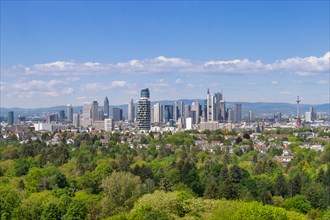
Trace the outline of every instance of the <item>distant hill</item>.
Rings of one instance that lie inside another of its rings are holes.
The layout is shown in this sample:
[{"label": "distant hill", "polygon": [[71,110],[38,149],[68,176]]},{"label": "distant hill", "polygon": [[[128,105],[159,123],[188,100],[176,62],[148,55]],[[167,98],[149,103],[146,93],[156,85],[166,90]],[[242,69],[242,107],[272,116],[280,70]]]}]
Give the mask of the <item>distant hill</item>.
[{"label": "distant hill", "polygon": [[[258,102],[254,103],[248,102],[235,102],[236,103],[241,103],[242,105],[243,115],[247,114],[248,110],[254,110],[255,115],[262,114],[273,114],[279,112],[283,114],[295,114],[296,110],[296,104],[282,103],[274,103]],[[58,106],[43,108],[28,109],[22,108],[0,108],[0,116],[7,116],[7,111],[14,111],[15,116],[22,115],[22,116],[45,115],[58,112],[59,110],[64,109],[66,112],[67,106]],[[300,104],[300,112],[305,112],[310,111],[310,107],[315,107],[317,112],[324,112],[329,114],[330,110],[330,103],[326,104],[319,104],[315,105],[307,104]],[[198,102],[203,106],[204,100],[202,99],[183,99],[177,101],[183,101],[185,105],[189,104],[189,105],[193,102]],[[162,105],[169,104],[174,104],[175,101],[171,100],[163,100],[161,101],[155,101],[151,103],[152,105],[156,103],[161,103]],[[122,108],[124,116],[127,115],[127,104],[118,105],[118,107]],[[74,113],[78,113],[82,111],[82,106],[73,106]],[[228,102],[226,104],[226,108],[230,108],[233,107],[234,102]],[[110,105],[110,116],[112,115],[112,111],[113,105]],[[100,108],[104,108],[101,105]],[[137,105],[135,102],[135,106]]]}]

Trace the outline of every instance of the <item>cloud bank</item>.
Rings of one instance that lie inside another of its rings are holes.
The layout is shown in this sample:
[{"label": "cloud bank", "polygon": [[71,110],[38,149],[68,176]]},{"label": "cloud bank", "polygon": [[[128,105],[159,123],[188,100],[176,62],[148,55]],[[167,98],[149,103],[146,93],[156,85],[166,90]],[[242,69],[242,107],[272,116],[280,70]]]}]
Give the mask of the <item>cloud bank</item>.
[{"label": "cloud bank", "polygon": [[192,61],[187,59],[177,58],[168,58],[163,56],[159,56],[155,58],[139,60],[135,59],[125,62],[121,62],[113,64],[109,63],[109,64],[94,62],[79,63],[72,61],[58,61],[42,64],[37,64],[27,67],[20,65],[14,66],[10,68],[2,70],[4,74],[23,74],[29,76],[29,75],[66,76],[69,74],[72,76],[77,76],[101,74],[104,75],[117,73],[136,74],[175,73],[194,73],[241,74],[266,73],[279,72],[295,74],[301,76],[312,76],[319,73],[329,72],[330,66],[330,52],[328,52],[320,57],[316,57],[312,56],[303,58],[298,57],[290,58],[282,60],[278,60],[272,63],[264,63],[259,60],[253,61],[246,59],[198,61]]}]

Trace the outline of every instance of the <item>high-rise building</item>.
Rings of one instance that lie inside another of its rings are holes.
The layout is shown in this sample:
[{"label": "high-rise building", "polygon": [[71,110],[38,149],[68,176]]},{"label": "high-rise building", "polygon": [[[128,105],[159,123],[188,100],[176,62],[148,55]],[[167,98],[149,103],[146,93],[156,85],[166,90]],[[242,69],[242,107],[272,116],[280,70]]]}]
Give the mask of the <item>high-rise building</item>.
[{"label": "high-rise building", "polygon": [[141,90],[141,97],[138,102],[137,116],[138,128],[141,130],[150,130],[150,124],[151,120],[150,113],[150,103],[149,99],[150,99],[149,89],[147,88]]},{"label": "high-rise building", "polygon": [[54,122],[58,122],[59,120],[58,114],[56,113],[57,114],[52,114],[47,116],[46,121],[48,123]]},{"label": "high-rise building", "polygon": [[112,118],[107,118],[109,119],[105,119],[104,122],[104,127],[105,131],[113,131],[114,129],[114,122]]},{"label": "high-rise building", "polygon": [[109,118],[109,112],[110,114],[109,107],[109,101],[107,97],[105,97],[104,104],[104,110],[103,108],[104,114],[104,118]]},{"label": "high-rise building", "polygon": [[192,122],[195,124],[201,123],[200,122],[200,104],[197,102],[193,102],[191,106],[191,111],[194,113],[194,117],[192,117],[196,119]]},{"label": "high-rise building", "polygon": [[65,112],[62,108],[62,110],[60,110],[58,116],[59,114],[59,122],[63,122],[65,119]]},{"label": "high-rise building", "polygon": [[311,121],[315,121],[317,119],[317,115],[315,107],[311,107],[310,109],[311,115]]},{"label": "high-rise building", "polygon": [[228,118],[228,122],[231,123],[233,123],[235,119],[234,114],[234,109],[230,108],[228,108],[227,110],[228,114],[227,112],[228,117],[226,118]]},{"label": "high-rise building", "polygon": [[117,122],[122,120],[122,112],[120,108],[118,107],[113,107],[113,119],[116,123]]},{"label": "high-rise building", "polygon": [[281,122],[282,120],[282,116],[281,112],[279,112],[275,114],[275,122]]},{"label": "high-rise building", "polygon": [[194,123],[193,124],[193,119],[191,117],[187,117],[186,120],[186,124],[185,122],[186,126],[186,130],[191,130]]},{"label": "high-rise building", "polygon": [[21,116],[19,115],[18,117],[18,121],[21,122],[25,122],[26,119],[25,116]]},{"label": "high-rise building", "polygon": [[73,115],[73,121],[72,119],[73,126],[79,128],[80,126],[80,118],[79,114],[75,113]]},{"label": "high-rise building", "polygon": [[254,112],[251,110],[249,110],[248,117],[250,123],[253,123],[254,121]]},{"label": "high-rise building", "polygon": [[221,122],[225,122],[226,120],[226,109],[225,100],[221,100],[220,103],[220,120]]},{"label": "high-rise building", "polygon": [[128,122],[134,122],[135,114],[135,109],[133,99],[131,99],[128,104]]},{"label": "high-rise building", "polygon": [[207,99],[205,99],[203,103],[203,111],[202,116],[203,122],[206,122],[207,120],[207,108],[208,110],[207,103]]},{"label": "high-rise building", "polygon": [[214,117],[214,108],[213,103],[214,105],[213,97],[210,93],[209,88],[207,91],[207,121],[212,121]]},{"label": "high-rise building", "polygon": [[213,120],[218,121],[222,120],[221,119],[221,101],[223,97],[222,98],[222,93],[215,93],[213,97],[214,97],[213,99],[214,103],[213,106],[214,104],[213,110],[214,114],[213,116]]},{"label": "high-rise building", "polygon": [[184,116],[184,105],[183,101],[181,101],[177,104],[179,104],[178,107],[179,112],[178,119],[179,117],[183,118]]},{"label": "high-rise building", "polygon": [[191,117],[191,106],[189,105],[185,105],[184,108],[184,118],[186,118]]},{"label": "high-rise building", "polygon": [[67,107],[67,121],[71,123],[73,122],[73,108],[71,104],[68,104]]},{"label": "high-rise building", "polygon": [[99,119],[97,120],[103,121],[105,118],[104,114],[104,110],[103,109],[99,109]]},{"label": "high-rise building", "polygon": [[312,122],[312,116],[311,112],[305,112],[305,121],[308,122]]},{"label": "high-rise building", "polygon": [[178,120],[179,116],[179,102],[177,101],[175,101],[174,106],[174,114],[173,112],[174,116],[173,118],[176,122]]},{"label": "high-rise building", "polygon": [[164,108],[164,122],[166,123],[170,121],[171,119],[172,121],[174,117],[173,112],[173,105],[165,105]]},{"label": "high-rise building", "polygon": [[234,120],[236,123],[240,123],[242,120],[242,105],[240,104],[234,104]]},{"label": "high-rise building", "polygon": [[159,104],[161,103],[157,103],[153,105],[153,123],[160,123],[162,120],[162,105]]},{"label": "high-rise building", "polygon": [[86,127],[86,128],[90,126],[91,126],[92,122],[91,113],[91,103],[84,103],[83,107],[83,111],[81,117],[81,126]]},{"label": "high-rise building", "polygon": [[13,125],[14,123],[14,112],[13,111],[9,111],[7,115],[7,124],[9,125]]},{"label": "high-rise building", "polygon": [[99,114],[98,103],[97,101],[93,101],[91,111],[92,121],[93,123],[98,120],[99,120]]}]

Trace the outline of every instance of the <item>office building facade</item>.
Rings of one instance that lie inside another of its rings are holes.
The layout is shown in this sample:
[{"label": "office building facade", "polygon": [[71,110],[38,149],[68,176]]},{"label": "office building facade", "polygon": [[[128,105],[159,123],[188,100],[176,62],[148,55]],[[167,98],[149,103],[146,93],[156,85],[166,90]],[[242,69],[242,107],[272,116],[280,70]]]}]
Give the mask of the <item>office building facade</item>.
[{"label": "office building facade", "polygon": [[108,114],[110,113],[109,108],[109,101],[107,97],[105,97],[103,109],[104,113],[103,112],[105,120],[107,117],[108,119],[110,115]]}]

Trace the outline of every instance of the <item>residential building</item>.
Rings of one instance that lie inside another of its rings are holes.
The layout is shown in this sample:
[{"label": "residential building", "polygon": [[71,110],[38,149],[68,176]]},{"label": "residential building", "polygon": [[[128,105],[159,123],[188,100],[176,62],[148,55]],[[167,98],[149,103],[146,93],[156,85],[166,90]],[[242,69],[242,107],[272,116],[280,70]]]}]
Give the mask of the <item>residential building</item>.
[{"label": "residential building", "polygon": [[147,88],[141,90],[141,96],[138,102],[137,118],[138,126],[139,129],[149,131],[150,129],[150,124],[151,120],[150,113],[150,98],[149,89]]}]

